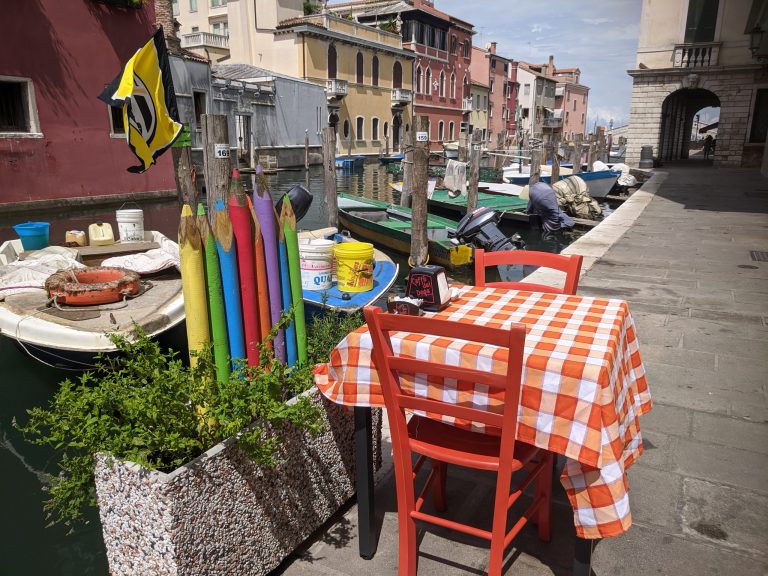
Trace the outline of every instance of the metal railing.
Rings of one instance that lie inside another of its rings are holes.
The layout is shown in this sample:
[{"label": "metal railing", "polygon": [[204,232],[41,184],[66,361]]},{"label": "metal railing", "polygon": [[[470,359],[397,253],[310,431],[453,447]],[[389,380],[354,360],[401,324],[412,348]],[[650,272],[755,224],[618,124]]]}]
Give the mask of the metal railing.
[{"label": "metal railing", "polygon": [[332,79],[328,79],[326,82],[326,92],[328,96],[333,97],[343,97],[347,95],[348,91],[348,83],[346,80]]},{"label": "metal railing", "polygon": [[545,128],[558,128],[563,124],[563,119],[554,117],[543,118],[542,125]]},{"label": "metal railing", "polygon": [[721,43],[691,43],[676,45],[674,50],[673,67],[690,68],[716,66],[718,62],[719,50]]},{"label": "metal railing", "polygon": [[407,89],[399,88],[393,88],[391,94],[391,102],[394,104],[409,104],[412,100],[412,91]]},{"label": "metal railing", "polygon": [[224,35],[205,32],[196,32],[188,34],[182,35],[181,40],[181,48],[189,48],[203,46],[225,49],[229,49],[229,37]]}]

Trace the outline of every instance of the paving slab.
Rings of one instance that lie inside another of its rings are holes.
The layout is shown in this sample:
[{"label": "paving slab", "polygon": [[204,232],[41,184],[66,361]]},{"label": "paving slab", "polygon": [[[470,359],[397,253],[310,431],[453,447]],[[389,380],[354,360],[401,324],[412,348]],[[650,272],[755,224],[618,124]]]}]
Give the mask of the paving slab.
[{"label": "paving slab", "polygon": [[752,491],[768,494],[768,455],[753,452],[729,447],[680,438],[674,447],[673,464],[676,471],[685,475],[742,488]]},{"label": "paving slab", "polygon": [[768,423],[758,423],[699,412],[693,412],[692,435],[693,439],[703,442],[725,446],[733,447],[749,451],[768,455]]}]

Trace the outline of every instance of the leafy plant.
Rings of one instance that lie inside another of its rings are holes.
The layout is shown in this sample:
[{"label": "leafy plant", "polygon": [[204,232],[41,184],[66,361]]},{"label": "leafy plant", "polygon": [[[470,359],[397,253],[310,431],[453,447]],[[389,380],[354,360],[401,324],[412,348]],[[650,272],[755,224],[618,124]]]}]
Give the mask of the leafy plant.
[{"label": "leafy plant", "polygon": [[393,15],[388,20],[379,24],[379,28],[384,31],[394,33],[399,33],[397,21]]},{"label": "leafy plant", "polygon": [[311,15],[315,14],[319,12],[319,8],[317,4],[310,0],[305,0],[303,3],[303,15]]},{"label": "leafy plant", "polygon": [[[236,436],[240,446],[260,465],[273,465],[275,451],[281,441],[279,433],[280,425],[287,422],[314,433],[321,431],[322,423],[318,410],[304,397],[287,402],[313,385],[312,368],[314,363],[327,361],[333,348],[344,335],[362,325],[362,315],[330,315],[315,319],[308,332],[308,364],[288,369],[274,359],[265,342],[262,346],[259,366],[249,367],[243,362],[238,362],[226,385],[215,380],[210,348],[202,352],[195,367],[187,367],[174,351],[165,350],[139,330],[135,342],[113,335],[119,354],[98,356],[95,369],[85,373],[76,381],[65,379],[47,408],[36,407],[29,410],[26,425],[15,424],[27,440],[40,445],[49,445],[59,450],[60,474],[54,478],[45,508],[54,522],[69,524],[81,519],[85,506],[96,506],[93,454],[101,452],[157,470],[170,471],[191,460],[222,440]],[[291,320],[286,314],[273,329],[268,342]]]}]

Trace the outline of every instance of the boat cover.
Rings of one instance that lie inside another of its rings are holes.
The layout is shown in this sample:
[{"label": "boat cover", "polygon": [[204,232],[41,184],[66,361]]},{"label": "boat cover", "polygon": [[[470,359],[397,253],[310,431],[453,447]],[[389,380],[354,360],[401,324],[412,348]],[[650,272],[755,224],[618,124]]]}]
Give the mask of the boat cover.
[{"label": "boat cover", "polygon": [[50,246],[43,249],[33,252],[23,260],[17,260],[0,267],[0,301],[13,294],[35,291],[44,289],[44,284],[48,277],[60,270],[66,270],[85,267],[85,265],[78,261],[78,253],[76,249],[56,246]]},{"label": "boat cover", "polygon": [[101,266],[120,267],[135,271],[142,275],[154,273],[173,267],[180,271],[180,262],[179,249],[177,244],[168,238],[161,234],[156,234],[155,240],[160,244],[159,248],[153,249],[143,252],[108,258],[101,263]]}]

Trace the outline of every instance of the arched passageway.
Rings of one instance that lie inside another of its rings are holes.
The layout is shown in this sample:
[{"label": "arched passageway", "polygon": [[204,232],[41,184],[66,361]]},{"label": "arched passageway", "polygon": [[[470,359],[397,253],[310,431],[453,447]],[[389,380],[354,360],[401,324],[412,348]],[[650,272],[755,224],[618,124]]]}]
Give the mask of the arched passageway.
[{"label": "arched passageway", "polygon": [[664,100],[662,107],[661,133],[659,147],[659,156],[662,161],[685,159],[689,158],[691,135],[695,114],[703,108],[720,106],[720,99],[713,93],[704,89],[693,89],[687,88],[675,91]]}]

